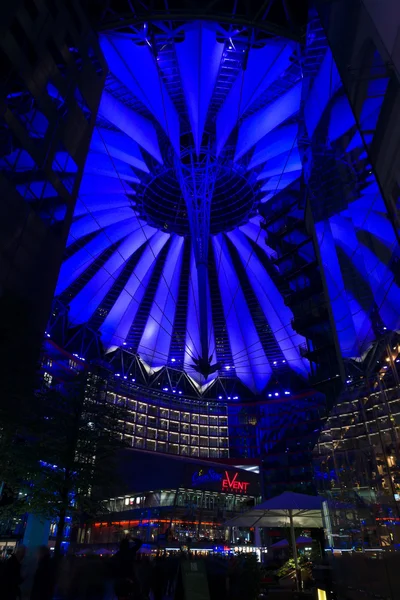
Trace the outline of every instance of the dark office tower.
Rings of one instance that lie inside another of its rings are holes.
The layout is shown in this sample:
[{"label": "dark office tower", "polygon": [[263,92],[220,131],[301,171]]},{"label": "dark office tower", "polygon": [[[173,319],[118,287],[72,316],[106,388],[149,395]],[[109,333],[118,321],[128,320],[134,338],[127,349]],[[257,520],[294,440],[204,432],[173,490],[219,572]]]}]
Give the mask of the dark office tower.
[{"label": "dark office tower", "polygon": [[[1,383],[3,391],[27,379],[28,372],[35,364],[43,335],[75,205],[83,169],[106,73],[106,66],[96,38],[78,1],[47,0],[17,0],[2,4],[0,30],[0,302],[0,345]],[[15,349],[22,346],[25,360],[15,365]]]}]

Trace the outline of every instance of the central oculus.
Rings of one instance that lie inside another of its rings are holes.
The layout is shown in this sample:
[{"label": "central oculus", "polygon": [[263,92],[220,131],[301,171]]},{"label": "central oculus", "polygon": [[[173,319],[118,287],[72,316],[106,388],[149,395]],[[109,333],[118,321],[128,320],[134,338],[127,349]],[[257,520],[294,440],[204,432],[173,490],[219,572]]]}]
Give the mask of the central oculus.
[{"label": "central oculus", "polygon": [[[209,176],[213,180],[205,182],[206,175],[199,161],[195,160],[193,166],[195,173],[203,178],[204,185],[213,185],[212,194],[210,201],[210,234],[215,235],[222,232],[230,231],[247,222],[255,213],[257,202],[257,193],[250,182],[247,174],[241,174],[233,165],[225,164],[221,161],[216,161],[211,158],[212,172]],[[136,198],[138,208],[149,224],[167,232],[172,232],[182,236],[191,234],[187,203],[182,188],[185,184],[189,189],[193,184],[194,173],[189,165],[182,160],[181,165],[171,167],[153,178],[144,190],[142,198],[142,203]]]}]

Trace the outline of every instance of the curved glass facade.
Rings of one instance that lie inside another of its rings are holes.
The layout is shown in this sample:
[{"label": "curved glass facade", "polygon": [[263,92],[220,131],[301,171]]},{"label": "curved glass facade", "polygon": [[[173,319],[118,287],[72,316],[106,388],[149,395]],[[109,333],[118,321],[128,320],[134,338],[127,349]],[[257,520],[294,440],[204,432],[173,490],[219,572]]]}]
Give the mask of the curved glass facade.
[{"label": "curved glass facade", "polygon": [[126,419],[123,425],[123,435],[132,447],[165,453],[204,458],[229,458],[229,447],[227,407],[219,406],[217,411],[214,406],[194,401],[186,402],[153,402],[137,400],[120,392],[108,392],[107,397],[110,402],[115,402],[126,408]]}]

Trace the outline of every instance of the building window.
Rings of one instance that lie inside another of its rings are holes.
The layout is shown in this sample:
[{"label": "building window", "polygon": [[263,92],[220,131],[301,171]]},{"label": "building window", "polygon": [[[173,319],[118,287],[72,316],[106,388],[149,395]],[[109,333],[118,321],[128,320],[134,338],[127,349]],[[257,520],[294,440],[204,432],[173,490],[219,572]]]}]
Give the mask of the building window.
[{"label": "building window", "polygon": [[77,372],[79,371],[79,367],[78,363],[74,360],[73,359],[69,359],[69,368],[75,372]]},{"label": "building window", "polygon": [[[149,450],[185,456],[212,458],[229,458],[228,441],[228,427],[218,427],[217,423],[221,417],[214,416],[210,417],[204,413],[200,415],[192,412],[169,409],[152,404],[133,400],[124,396],[115,396],[112,391],[108,397],[119,405],[126,407],[126,416],[121,423],[121,431],[123,435],[132,439],[132,445],[137,448],[145,448]],[[200,418],[204,422],[209,420],[213,423],[210,427],[206,424],[199,424]],[[203,411],[208,410],[204,406]],[[138,412],[133,411],[137,408]]]},{"label": "building window", "polygon": [[45,372],[43,376],[44,384],[48,387],[50,387],[52,383],[52,380],[53,378],[51,374],[47,372]]}]

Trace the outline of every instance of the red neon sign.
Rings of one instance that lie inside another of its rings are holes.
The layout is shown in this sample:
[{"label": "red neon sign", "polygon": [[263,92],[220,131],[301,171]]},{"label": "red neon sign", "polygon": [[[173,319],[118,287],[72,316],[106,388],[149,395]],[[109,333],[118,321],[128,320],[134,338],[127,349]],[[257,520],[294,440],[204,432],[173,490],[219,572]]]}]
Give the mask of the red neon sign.
[{"label": "red neon sign", "polygon": [[222,480],[222,490],[229,491],[242,492],[246,493],[247,489],[250,484],[249,482],[237,481],[238,473],[237,471],[231,480],[227,471],[225,471],[225,479]]}]

